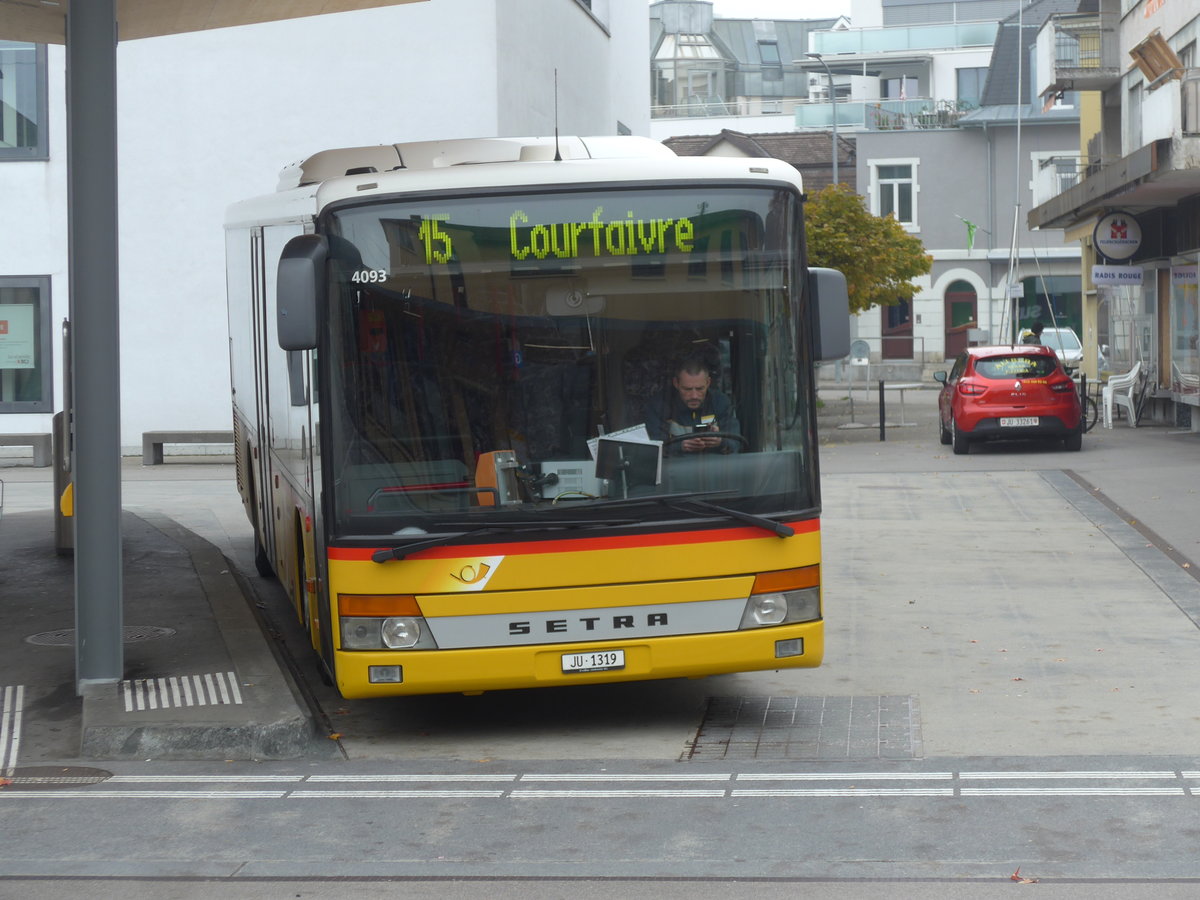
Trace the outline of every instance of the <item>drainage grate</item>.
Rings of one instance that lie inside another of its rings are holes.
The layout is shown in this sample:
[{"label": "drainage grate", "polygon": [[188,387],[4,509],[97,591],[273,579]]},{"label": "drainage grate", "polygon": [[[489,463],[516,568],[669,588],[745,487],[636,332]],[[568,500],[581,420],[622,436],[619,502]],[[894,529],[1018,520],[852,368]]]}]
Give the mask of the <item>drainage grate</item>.
[{"label": "drainage grate", "polygon": [[[127,626],[122,628],[122,637],[123,643],[134,643],[158,639],[172,636],[176,634],[175,630],[167,627],[151,626]],[[27,643],[44,646],[74,646],[76,630],[72,628],[43,632],[29,636],[24,639]]]},{"label": "drainage grate", "polygon": [[105,770],[86,767],[18,767],[8,771],[0,781],[3,782],[3,790],[32,790],[100,783],[112,777],[112,773]]},{"label": "drainage grate", "polygon": [[764,759],[909,759],[922,757],[918,698],[905,696],[769,697],[711,697],[696,737],[682,755],[683,760]]}]

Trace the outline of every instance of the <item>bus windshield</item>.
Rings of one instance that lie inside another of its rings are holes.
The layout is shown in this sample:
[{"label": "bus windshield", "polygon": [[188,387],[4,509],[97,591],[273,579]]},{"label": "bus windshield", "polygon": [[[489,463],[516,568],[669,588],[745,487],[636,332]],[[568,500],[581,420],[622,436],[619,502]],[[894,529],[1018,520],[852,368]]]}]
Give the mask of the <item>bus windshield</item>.
[{"label": "bus windshield", "polygon": [[321,223],[330,240],[329,327],[322,346],[325,485],[332,537],[395,536],[419,538],[477,524],[489,532],[553,522],[628,522],[631,508],[640,522],[681,520],[677,506],[653,498],[699,497],[738,513],[777,517],[811,510],[817,503],[810,350],[801,336],[801,201],[794,191],[773,186],[655,187],[411,199],[334,207]]}]

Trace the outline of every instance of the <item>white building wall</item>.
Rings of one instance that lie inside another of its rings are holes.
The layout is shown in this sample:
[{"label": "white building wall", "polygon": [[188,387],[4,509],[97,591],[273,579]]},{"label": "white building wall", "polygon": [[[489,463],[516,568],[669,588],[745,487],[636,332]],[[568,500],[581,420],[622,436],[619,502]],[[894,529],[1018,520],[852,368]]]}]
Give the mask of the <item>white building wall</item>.
[{"label": "white building wall", "polygon": [[[641,0],[608,0],[595,16],[573,0],[429,0],[431,2],[121,43],[118,50],[122,440],[125,453],[140,453],[142,431],[174,428],[221,429],[231,427],[223,222],[228,204],[273,190],[282,166],[325,148],[447,138],[553,132],[555,66],[558,71],[561,133],[614,134],[618,118],[639,134],[648,131],[647,15]],[[49,90],[50,163],[0,163],[0,197],[23,214],[0,219],[0,275],[51,275],[55,326],[68,315],[64,48],[51,46]],[[49,431],[49,414],[0,416],[0,428],[7,432]],[[62,406],[61,362],[55,361],[55,409]]]},{"label": "white building wall", "polygon": [[[648,136],[650,87],[646,51],[649,41],[649,19],[644,4],[622,0],[603,4],[593,3],[594,13],[575,3],[534,0],[504,0],[497,21],[497,44],[506,50],[498,55],[496,72],[502,136],[552,135],[555,128],[555,77],[557,72],[557,113],[559,134],[616,134],[618,121],[636,134]],[[520,52],[516,47],[536,48],[536,52]]]},{"label": "white building wall", "polygon": [[757,116],[672,117],[668,118],[657,118],[650,121],[649,136],[660,142],[672,137],[698,135],[715,135],[726,129],[748,133],[790,133],[796,131],[795,115],[764,115]]},{"label": "white building wall", "polygon": [[[62,409],[62,396],[60,323],[68,316],[66,127],[63,115],[51,112],[48,137],[49,161],[0,162],[0,206],[6,213],[0,217],[0,276],[50,276],[54,401],[54,409]],[[65,52],[62,46],[49,46],[47,55],[49,103],[51,110],[60,109],[65,92]],[[7,433],[49,433],[53,414],[22,414],[0,414],[0,429]]]},{"label": "white building wall", "polygon": [[963,68],[986,68],[990,62],[992,47],[950,51],[934,54],[931,64],[929,96],[934,100],[958,100],[958,87],[957,70]]}]

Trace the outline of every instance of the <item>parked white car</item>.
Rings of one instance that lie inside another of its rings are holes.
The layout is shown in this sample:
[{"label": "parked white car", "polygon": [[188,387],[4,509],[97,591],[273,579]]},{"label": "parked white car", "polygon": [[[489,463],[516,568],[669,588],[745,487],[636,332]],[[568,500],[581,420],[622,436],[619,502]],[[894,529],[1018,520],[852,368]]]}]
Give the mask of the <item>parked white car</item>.
[{"label": "parked white car", "polygon": [[[1040,343],[1053,349],[1067,371],[1074,371],[1081,365],[1083,352],[1081,341],[1072,328],[1044,328],[1041,335]],[[1032,331],[1027,329],[1022,331],[1021,342],[1032,342]]]}]

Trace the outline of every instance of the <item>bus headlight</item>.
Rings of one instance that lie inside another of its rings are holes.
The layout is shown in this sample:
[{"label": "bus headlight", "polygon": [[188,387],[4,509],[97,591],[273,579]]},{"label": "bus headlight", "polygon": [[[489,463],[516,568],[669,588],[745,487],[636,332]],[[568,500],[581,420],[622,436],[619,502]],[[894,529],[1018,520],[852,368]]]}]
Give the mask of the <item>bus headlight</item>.
[{"label": "bus headlight", "polygon": [[744,629],[816,620],[820,618],[820,588],[806,588],[794,591],[774,592],[753,595],[748,599],[739,628]]},{"label": "bus headlight", "polygon": [[819,565],[794,569],[760,573],[756,578],[744,611],[739,628],[746,629],[800,622],[814,621],[821,618]]},{"label": "bus headlight", "polygon": [[787,612],[787,603],[786,596],[782,593],[767,593],[750,596],[743,616],[741,628],[758,627],[782,624],[785,620]]},{"label": "bus headlight", "polygon": [[414,597],[410,595],[358,595],[338,594],[341,646],[343,650],[424,649],[437,649],[437,644]]},{"label": "bus headlight", "polygon": [[345,617],[340,620],[341,650],[422,649],[436,649],[436,644],[420,617]]},{"label": "bus headlight", "polygon": [[342,618],[341,623],[341,644],[343,649],[356,650],[381,649],[383,645],[380,636],[380,627],[383,620],[379,618],[354,617],[356,618]]},{"label": "bus headlight", "polygon": [[415,647],[420,640],[422,631],[420,619],[412,617],[390,617],[382,620],[380,631],[383,644],[389,649],[405,649]]}]

